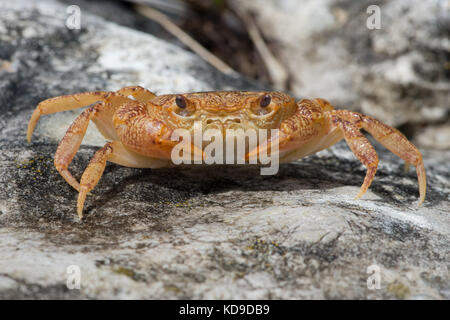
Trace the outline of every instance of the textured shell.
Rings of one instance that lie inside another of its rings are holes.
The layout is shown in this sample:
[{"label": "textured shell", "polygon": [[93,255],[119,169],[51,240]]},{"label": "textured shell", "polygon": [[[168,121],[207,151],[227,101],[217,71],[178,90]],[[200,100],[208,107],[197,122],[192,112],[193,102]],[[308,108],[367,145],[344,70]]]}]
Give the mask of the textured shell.
[{"label": "textured shell", "polygon": [[[212,91],[210,92],[199,92],[183,94],[186,99],[195,105],[196,108],[211,112],[234,112],[257,101],[262,96],[266,94],[270,94],[273,103],[278,104],[284,104],[291,103],[294,99],[290,96],[280,92],[263,92],[241,91]],[[175,98],[178,94],[170,94],[158,96],[151,103],[161,106],[166,106],[173,105]]]},{"label": "textured shell", "polygon": [[[295,99],[285,93],[277,92],[228,91],[215,91],[213,92],[200,92],[181,94],[187,100],[187,106],[184,110],[177,107],[175,100],[178,94],[168,94],[155,97],[149,104],[149,113],[158,114],[157,118],[164,118],[167,124],[173,128],[191,128],[195,121],[201,121],[205,128],[210,127],[211,122],[216,122],[222,124],[234,120],[233,128],[239,127],[245,130],[251,128],[255,129],[262,128],[278,128],[282,121],[292,115],[295,110]],[[262,108],[260,105],[261,98],[265,95],[270,95],[271,99],[271,104],[266,108]],[[239,121],[239,125],[235,124]]]}]

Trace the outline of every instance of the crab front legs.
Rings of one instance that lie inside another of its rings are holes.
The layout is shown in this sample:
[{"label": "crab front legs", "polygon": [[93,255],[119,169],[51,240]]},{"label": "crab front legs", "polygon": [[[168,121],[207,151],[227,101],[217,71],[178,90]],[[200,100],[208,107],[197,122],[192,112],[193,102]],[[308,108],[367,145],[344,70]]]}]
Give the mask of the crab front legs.
[{"label": "crab front legs", "polygon": [[130,95],[139,101],[146,102],[155,97],[153,93],[139,86],[134,87],[125,87],[119,90],[115,93],[101,91],[62,96],[45,100],[39,104],[33,113],[28,126],[27,135],[28,142],[31,142],[32,134],[38,121],[43,114],[49,114],[81,108],[96,102],[102,101],[87,109],[79,115],[69,128],[59,145],[55,154],[54,165],[63,178],[74,188],[79,191],[80,186],[78,182],[68,170],[68,168],[80,146],[86,132],[90,120],[93,120],[102,134],[107,138],[113,140],[117,139],[112,120],[114,112],[118,107],[131,100],[127,98]]},{"label": "crab front legs", "polygon": [[98,120],[99,129],[107,138],[114,139],[116,134],[110,128],[114,127],[106,123],[112,122],[106,114],[111,114],[118,106],[131,100],[119,94],[111,92],[88,92],[48,99],[40,103],[33,113],[28,126],[27,137],[28,142],[30,142],[35,126],[42,114],[48,114],[80,108],[98,101],[103,101],[87,109],[79,115],[69,128],[59,145],[55,154],[54,165],[63,178],[74,188],[78,191],[80,187],[77,181],[68,170],[68,168],[80,146],[86,132],[90,120]]},{"label": "crab front legs", "polygon": [[421,153],[405,136],[396,129],[386,125],[371,117],[358,113],[345,110],[336,110],[326,101],[322,99],[309,100],[305,99],[297,103],[298,107],[296,112],[282,123],[278,134],[275,138],[264,143],[248,154],[247,157],[254,156],[264,149],[268,149],[271,143],[278,143],[281,152],[280,162],[288,162],[317,152],[329,147],[344,138],[354,154],[367,168],[365,179],[356,198],[360,197],[366,192],[374,178],[378,164],[378,157],[375,150],[366,137],[359,130],[364,129],[390,151],[410,164],[415,165],[419,184],[419,206],[424,202],[426,191],[426,175]]}]

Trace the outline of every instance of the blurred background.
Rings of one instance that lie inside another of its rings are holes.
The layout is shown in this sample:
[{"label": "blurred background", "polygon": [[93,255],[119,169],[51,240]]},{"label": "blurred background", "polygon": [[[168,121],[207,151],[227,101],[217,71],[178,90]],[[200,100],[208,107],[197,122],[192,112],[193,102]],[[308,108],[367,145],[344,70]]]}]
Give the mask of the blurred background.
[{"label": "blurred background", "polygon": [[148,33],[182,47],[195,52],[223,73],[238,72],[246,77],[265,84],[275,89],[289,92],[298,97],[321,97],[327,99],[336,107],[360,111],[398,128],[421,147],[437,149],[450,149],[450,0],[391,0],[387,1],[361,0],[141,0],[118,1],[108,0],[87,1],[60,0],[64,3],[78,5],[81,9],[122,25]]}]

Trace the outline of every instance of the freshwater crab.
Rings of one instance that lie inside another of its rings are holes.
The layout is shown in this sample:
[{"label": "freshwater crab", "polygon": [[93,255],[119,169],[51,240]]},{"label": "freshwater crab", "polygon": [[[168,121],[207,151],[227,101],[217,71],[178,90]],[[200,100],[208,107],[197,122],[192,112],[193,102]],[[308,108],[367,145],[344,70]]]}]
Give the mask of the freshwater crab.
[{"label": "freshwater crab", "polygon": [[[419,205],[423,203],[426,191],[426,175],[421,153],[403,134],[369,116],[346,110],[335,110],[330,103],[323,99],[304,99],[297,102],[289,95],[277,92],[226,91],[157,95],[139,86],[124,87],[116,92],[95,91],[62,96],[48,99],[39,103],[30,120],[27,132],[27,139],[30,143],[35,126],[41,115],[65,111],[92,105],[81,113],[68,129],[57,149],[54,159],[55,168],[69,184],[78,191],[77,212],[81,220],[87,193],[96,186],[103,173],[107,161],[130,167],[141,168],[156,168],[172,166],[171,151],[178,142],[170,138],[175,129],[183,128],[192,132],[195,122],[201,122],[205,127],[212,126],[223,131],[233,128],[278,129],[279,134],[275,137],[270,137],[254,149],[248,151],[247,156],[267,147],[269,140],[277,139],[279,147],[279,163],[296,160],[329,147],[344,138],[352,151],[367,169],[364,181],[356,198],[361,197],[369,187],[377,170],[378,158],[374,148],[360,130],[364,129],[389,150],[410,164],[416,166],[420,194]],[[73,177],[68,168],[81,144],[90,120],[94,122],[101,133],[109,142],[96,152],[83,174],[80,183]],[[204,152],[199,148],[194,146],[193,152]]]}]

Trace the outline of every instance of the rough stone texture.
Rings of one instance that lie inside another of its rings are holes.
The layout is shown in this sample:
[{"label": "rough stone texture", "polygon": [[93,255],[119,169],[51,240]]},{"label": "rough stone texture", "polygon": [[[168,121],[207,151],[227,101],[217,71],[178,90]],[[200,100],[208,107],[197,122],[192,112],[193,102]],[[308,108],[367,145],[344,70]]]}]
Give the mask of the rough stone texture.
[{"label": "rough stone texture", "polygon": [[[418,0],[365,0],[361,1],[345,0],[249,0],[236,2],[238,6],[244,6],[255,14],[259,26],[264,34],[273,44],[273,51],[287,68],[291,76],[293,92],[299,96],[312,97],[328,97],[336,106],[360,110],[388,124],[397,126],[407,124],[416,129],[421,128],[415,124],[428,124],[443,123],[450,118],[450,37],[450,6],[447,0],[426,1]],[[381,13],[381,29],[370,30],[366,26],[367,19],[373,12],[367,13],[367,8],[372,5],[378,5]],[[424,146],[435,147],[436,141],[423,139],[419,142]],[[450,141],[450,135],[446,132],[439,131],[443,141]],[[428,131],[435,131],[432,125]]]},{"label": "rough stone texture", "polygon": [[[59,175],[53,167],[52,160],[58,141],[76,114],[72,112],[43,117],[29,146],[25,140],[26,125],[33,109],[39,101],[52,96],[97,89],[114,90],[126,85],[141,84],[159,93],[239,88],[252,89],[257,87],[243,80],[223,77],[194,56],[155,38],[85,15],[81,31],[70,31],[64,27],[65,7],[48,0],[30,5],[29,1],[2,2],[2,18],[0,22],[0,113],[0,298],[171,298],[239,298],[262,299],[307,298],[389,298],[450,299],[449,260],[450,152],[423,151],[428,173],[428,195],[423,207],[417,208],[418,189],[414,172],[402,173],[403,161],[376,145],[381,161],[377,175],[369,192],[360,200],[353,200],[366,172],[343,143],[299,162],[283,165],[276,176],[260,176],[257,167],[196,167],[184,169],[140,170],[109,164],[99,184],[87,201],[84,221],[79,222],[76,216],[76,193]],[[71,168],[78,178],[98,146],[104,142],[95,129],[91,129]],[[381,289],[372,291],[367,288],[367,267],[374,264],[381,268]],[[69,290],[66,284],[70,264],[81,267],[81,290]]]}]

